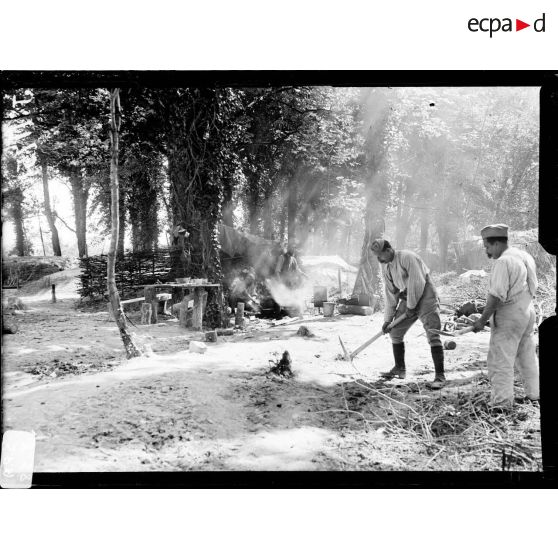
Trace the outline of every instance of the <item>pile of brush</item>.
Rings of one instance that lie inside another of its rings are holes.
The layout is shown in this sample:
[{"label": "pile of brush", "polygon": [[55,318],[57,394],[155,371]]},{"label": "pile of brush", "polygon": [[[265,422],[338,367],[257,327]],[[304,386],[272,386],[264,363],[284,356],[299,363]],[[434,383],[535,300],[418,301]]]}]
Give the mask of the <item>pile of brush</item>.
[{"label": "pile of brush", "polygon": [[[490,408],[490,385],[486,376],[481,373],[469,389],[433,397],[430,392],[422,391],[424,385],[419,382],[396,386],[385,386],[369,383],[361,377],[345,385],[342,391],[346,426],[357,421],[363,424],[366,429],[379,430],[383,433],[383,445],[392,444],[394,452],[403,454],[406,447],[405,462],[409,469],[428,470],[505,470],[542,471],[542,455],[540,435],[540,411],[538,405],[530,403],[518,404],[511,409],[499,412]],[[343,413],[342,409],[332,409],[331,412]]]},{"label": "pile of brush", "polygon": [[270,372],[273,374],[286,378],[290,378],[294,376],[291,366],[292,361],[290,355],[288,351],[284,351],[282,356],[279,360],[275,362],[271,361]]},{"label": "pile of brush", "polygon": [[432,398],[422,396],[419,386],[414,398],[399,390],[382,395],[381,404],[389,418],[385,426],[390,435],[401,442],[412,443],[418,447],[422,446],[426,454],[432,457],[427,461],[425,468],[437,460],[439,468],[454,470],[513,470],[540,471],[542,466],[542,456],[540,438],[539,407],[532,404],[517,405],[508,411],[496,412],[490,406],[490,385],[483,375],[468,394],[464,392]]}]

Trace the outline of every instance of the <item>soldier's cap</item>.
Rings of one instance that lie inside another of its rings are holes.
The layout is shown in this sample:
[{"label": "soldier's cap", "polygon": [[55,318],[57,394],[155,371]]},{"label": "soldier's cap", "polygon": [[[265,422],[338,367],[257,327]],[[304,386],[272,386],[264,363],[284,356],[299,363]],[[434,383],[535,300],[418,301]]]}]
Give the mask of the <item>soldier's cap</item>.
[{"label": "soldier's cap", "polygon": [[489,225],[485,227],[481,230],[481,235],[483,239],[493,237],[503,237],[508,238],[508,226],[504,224],[492,224],[494,225]]},{"label": "soldier's cap", "polygon": [[386,250],[386,249],[390,247],[390,246],[389,242],[383,239],[376,239],[371,243],[370,248],[370,250],[376,254],[379,254]]}]

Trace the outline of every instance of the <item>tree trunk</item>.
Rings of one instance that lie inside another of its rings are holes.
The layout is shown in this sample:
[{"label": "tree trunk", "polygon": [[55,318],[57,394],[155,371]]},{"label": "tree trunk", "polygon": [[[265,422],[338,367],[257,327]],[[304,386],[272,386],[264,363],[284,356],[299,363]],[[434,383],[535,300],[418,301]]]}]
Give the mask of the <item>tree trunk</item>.
[{"label": "tree trunk", "polygon": [[279,225],[278,240],[280,243],[284,242],[287,232],[287,208],[285,203],[280,204],[280,218]]},{"label": "tree trunk", "polygon": [[130,162],[132,169],[129,174],[127,203],[131,233],[132,248],[134,252],[152,251],[157,248],[157,241],[159,232],[158,221],[158,211],[159,207],[158,196],[158,179],[152,167],[153,161],[145,154],[141,154]]},{"label": "tree trunk", "polygon": [[38,223],[40,236],[43,253],[43,256],[46,256],[46,251],[44,242],[44,238],[42,230],[42,228],[40,220],[40,215],[37,215],[38,219]]},{"label": "tree trunk", "polygon": [[11,214],[14,224],[16,239],[15,249],[18,256],[28,256],[26,248],[24,225],[23,210],[23,202],[24,196],[19,187],[15,189],[15,190],[12,196]]},{"label": "tree trunk", "polygon": [[118,134],[120,122],[119,90],[115,89],[111,91],[111,162],[110,167],[111,189],[111,238],[107,261],[107,284],[111,306],[126,352],[128,359],[141,356],[141,352],[134,342],[127,328],[125,319],[116,285],[115,274],[115,266],[119,229],[119,194],[118,171]]},{"label": "tree trunk", "polygon": [[125,196],[123,191],[119,187],[119,228],[117,248],[117,257],[122,258],[124,255],[124,247],[126,224],[126,215]]},{"label": "tree trunk", "polygon": [[365,215],[366,223],[366,228],[364,240],[361,252],[361,259],[360,264],[352,295],[357,296],[363,294],[368,295],[370,299],[372,308],[377,309],[382,296],[381,281],[381,272],[380,265],[376,257],[370,250],[370,245],[375,238],[383,237],[384,231],[384,220],[385,210],[387,206],[387,196],[385,196],[386,185],[371,193],[368,201]]},{"label": "tree trunk", "polygon": [[[221,219],[222,195],[222,183],[213,171],[220,153],[218,138],[212,140],[218,145],[208,145],[206,134],[208,127],[215,124],[213,120],[218,100],[218,92],[211,90],[188,90],[178,98],[169,93],[170,113],[166,129],[169,161],[169,177],[171,185],[171,203],[174,213],[189,233],[185,240],[185,245],[190,255],[190,269],[188,275],[195,277],[203,277],[214,283],[221,283],[223,279],[219,251],[218,223]],[[225,323],[224,302],[221,290],[210,297],[205,318],[208,326],[219,327]]]},{"label": "tree trunk", "polygon": [[55,224],[55,220],[51,209],[48,176],[48,169],[46,160],[42,160],[41,163],[43,189],[45,214],[51,233],[53,252],[54,256],[62,256],[58,232]]},{"label": "tree trunk", "polygon": [[70,182],[72,189],[76,228],[76,234],[78,246],[78,253],[79,257],[87,257],[86,227],[87,221],[87,205],[88,193],[84,185],[81,169],[73,169],[70,173]]},{"label": "tree trunk", "polygon": [[294,247],[296,243],[296,228],[297,208],[298,186],[298,173],[295,172],[288,184],[287,214],[287,231],[288,245]]},{"label": "tree trunk", "polygon": [[447,271],[448,265],[448,251],[450,240],[449,234],[446,228],[442,225],[438,227],[439,247],[439,258],[438,271],[443,273]]},{"label": "tree trunk", "polygon": [[386,128],[389,116],[389,104],[386,95],[383,91],[376,91],[372,90],[366,101],[365,127],[369,130],[364,148],[367,154],[366,165],[366,177],[365,235],[362,248],[360,265],[352,295],[367,294],[370,298],[372,307],[377,309],[381,293],[380,265],[375,256],[370,250],[370,245],[373,240],[384,235],[385,229],[385,214],[389,197],[389,186],[383,169],[386,150]]},{"label": "tree trunk", "polygon": [[231,176],[226,176],[223,181],[223,193],[222,216],[222,221],[226,226],[233,227],[234,225],[233,210],[234,212],[233,201],[233,180]]},{"label": "tree trunk", "polygon": [[419,252],[422,258],[425,256],[427,250],[428,240],[429,224],[430,226],[429,219],[428,210],[424,208],[421,211],[421,219],[420,223],[421,227],[420,232],[420,245]]}]

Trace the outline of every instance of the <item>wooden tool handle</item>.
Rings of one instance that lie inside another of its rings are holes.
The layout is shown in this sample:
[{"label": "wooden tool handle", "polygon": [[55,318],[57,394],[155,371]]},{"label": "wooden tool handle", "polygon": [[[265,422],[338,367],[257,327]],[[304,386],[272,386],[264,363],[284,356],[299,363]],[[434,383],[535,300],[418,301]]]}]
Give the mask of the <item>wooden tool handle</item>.
[{"label": "wooden tool handle", "polygon": [[[362,351],[384,334],[385,332],[381,331],[370,339],[364,343],[354,351],[351,354],[351,359],[353,358]],[[404,320],[406,316],[404,313],[390,324],[388,331],[390,330]]]},{"label": "wooden tool handle", "polygon": [[366,348],[376,340],[383,335],[383,331],[380,331],[380,332],[370,339],[363,344],[350,354],[351,359],[353,358],[363,350]]},{"label": "wooden tool handle", "polygon": [[462,329],[454,330],[454,335],[459,336],[457,335],[462,335],[470,332],[473,331],[474,327],[472,326],[467,327]]}]

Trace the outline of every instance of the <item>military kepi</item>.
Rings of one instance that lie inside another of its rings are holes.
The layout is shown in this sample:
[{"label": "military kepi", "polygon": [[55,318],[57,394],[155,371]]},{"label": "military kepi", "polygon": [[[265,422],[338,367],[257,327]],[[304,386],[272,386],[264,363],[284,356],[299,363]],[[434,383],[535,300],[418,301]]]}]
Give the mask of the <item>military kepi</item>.
[{"label": "military kepi", "polygon": [[492,224],[494,225],[489,225],[485,227],[481,230],[481,235],[483,239],[493,237],[503,237],[508,238],[508,226],[504,224]]}]

